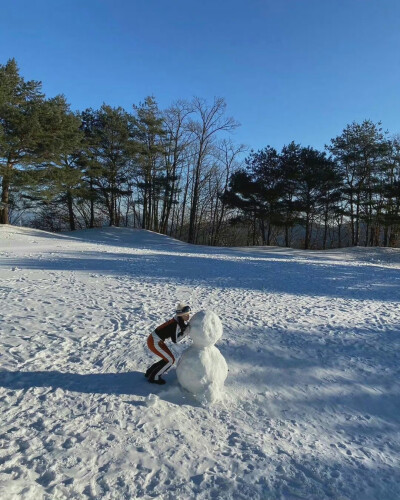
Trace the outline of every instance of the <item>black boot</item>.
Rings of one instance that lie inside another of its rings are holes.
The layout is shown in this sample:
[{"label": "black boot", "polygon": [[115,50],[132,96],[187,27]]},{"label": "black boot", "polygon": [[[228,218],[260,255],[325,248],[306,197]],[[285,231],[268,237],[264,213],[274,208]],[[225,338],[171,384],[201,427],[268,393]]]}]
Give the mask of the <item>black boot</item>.
[{"label": "black boot", "polygon": [[165,380],[160,377],[158,378],[160,379],[157,379],[149,378],[149,382],[152,383],[154,383],[159,385],[163,385],[167,382]]},{"label": "black boot", "polygon": [[161,359],[161,360],[155,363],[150,367],[146,370],[145,375],[146,378],[148,378],[153,370],[157,369],[157,371],[166,363],[165,361]]}]

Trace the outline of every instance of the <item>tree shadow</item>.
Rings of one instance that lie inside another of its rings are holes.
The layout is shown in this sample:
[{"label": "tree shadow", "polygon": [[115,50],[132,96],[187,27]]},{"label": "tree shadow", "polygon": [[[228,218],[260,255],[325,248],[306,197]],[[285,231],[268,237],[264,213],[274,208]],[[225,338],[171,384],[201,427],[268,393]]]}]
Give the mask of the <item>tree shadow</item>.
[{"label": "tree shadow", "polygon": [[176,282],[196,283],[221,288],[247,289],[269,293],[286,293],[291,295],[322,296],[359,300],[395,301],[400,295],[400,279],[394,278],[394,269],[374,266],[370,271],[366,271],[363,264],[337,264],[330,266],[323,262],[278,258],[269,255],[262,258],[252,257],[238,258],[228,253],[198,254],[189,252],[183,253],[171,251],[165,252],[158,248],[147,253],[110,252],[100,251],[64,252],[60,255],[52,255],[48,258],[9,258],[1,262],[1,266],[14,266],[20,269],[35,269],[45,271],[80,271],[150,280],[155,283]]},{"label": "tree shadow", "polygon": [[102,228],[90,228],[73,231],[57,232],[53,233],[51,232],[27,228],[23,228],[23,232],[18,234],[32,238],[38,238],[55,239],[67,241],[75,241],[113,246],[135,248],[150,248],[155,246],[172,249],[177,249],[181,247],[187,250],[193,248],[200,248],[200,246],[193,245],[162,234],[143,229],[128,228],[122,227],[104,227]]},{"label": "tree shadow", "polygon": [[144,377],[143,373],[135,371],[122,373],[92,373],[88,374],[66,373],[55,371],[37,371],[33,372],[15,371],[2,371],[0,374],[0,386],[14,390],[27,389],[34,387],[51,387],[55,389],[59,388],[66,391],[86,393],[91,393],[123,395],[133,395],[145,397],[151,392],[149,384]]},{"label": "tree shadow", "polygon": [[[143,372],[133,371],[121,373],[96,373],[84,374],[53,371],[37,371],[33,372],[15,371],[0,371],[0,387],[13,390],[25,390],[38,387],[50,387],[54,390],[58,389],[87,394],[98,394],[134,396],[146,398],[151,394],[155,394],[161,399],[177,405],[183,405],[200,406],[187,392],[181,389],[176,378],[175,369],[167,375],[168,381],[165,387],[149,383],[144,376]],[[129,403],[142,406],[144,403],[134,402]]]},{"label": "tree shadow", "polygon": [[[280,399],[295,407],[303,407],[303,411],[310,414],[334,407],[351,417],[347,424],[354,425],[352,418],[363,417],[360,425],[368,428],[374,425],[385,429],[390,433],[400,425],[400,408],[399,359],[400,333],[393,324],[392,331],[372,332],[365,328],[349,329],[342,328],[330,345],[324,345],[307,332],[293,330],[289,331],[283,336],[278,350],[266,346],[242,344],[234,347],[224,345],[218,346],[225,358],[234,361],[241,371],[235,375],[235,383],[248,387],[253,387],[256,393],[266,389],[281,395]],[[352,363],[357,363],[353,370]],[[354,337],[349,341],[349,335]],[[291,344],[295,340],[297,345]]]}]

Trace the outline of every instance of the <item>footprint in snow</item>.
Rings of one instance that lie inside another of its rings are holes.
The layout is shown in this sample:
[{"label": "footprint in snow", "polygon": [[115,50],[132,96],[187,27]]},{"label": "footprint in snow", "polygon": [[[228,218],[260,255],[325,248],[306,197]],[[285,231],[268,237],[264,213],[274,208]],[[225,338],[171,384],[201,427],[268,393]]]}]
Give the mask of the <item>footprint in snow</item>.
[{"label": "footprint in snow", "polygon": [[37,483],[46,488],[47,487],[48,487],[51,482],[55,480],[55,473],[51,471],[47,471],[41,476],[37,479],[36,480]]}]

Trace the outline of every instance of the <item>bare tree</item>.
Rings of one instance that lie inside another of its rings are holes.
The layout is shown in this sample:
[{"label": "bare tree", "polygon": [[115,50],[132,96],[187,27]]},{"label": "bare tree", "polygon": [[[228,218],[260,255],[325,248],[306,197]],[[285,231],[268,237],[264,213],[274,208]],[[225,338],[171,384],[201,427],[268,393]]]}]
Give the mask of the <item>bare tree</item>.
[{"label": "bare tree", "polygon": [[165,154],[166,189],[164,195],[161,215],[160,228],[160,232],[167,234],[168,226],[170,219],[172,209],[179,191],[179,187],[180,173],[185,156],[185,152],[192,139],[185,125],[188,117],[193,112],[193,108],[190,103],[181,100],[175,103],[168,109],[164,113],[164,125],[167,132]]},{"label": "bare tree", "polygon": [[217,159],[220,165],[220,175],[217,182],[217,195],[214,200],[215,205],[213,212],[212,239],[212,244],[217,245],[221,229],[222,223],[225,217],[227,208],[226,203],[221,198],[221,194],[225,192],[228,187],[230,177],[233,171],[240,167],[239,157],[249,149],[244,144],[236,145],[229,139],[223,139],[218,145],[216,151]]},{"label": "bare tree", "polygon": [[191,243],[196,243],[196,223],[200,191],[202,172],[208,156],[212,153],[212,149],[218,132],[228,132],[234,130],[239,124],[231,117],[225,117],[226,104],[223,98],[215,98],[213,103],[209,105],[202,99],[196,97],[193,100],[193,107],[199,117],[199,121],[190,120],[189,124],[189,128],[196,140],[196,153],[194,165],[193,180],[193,185],[190,214],[188,242]]}]

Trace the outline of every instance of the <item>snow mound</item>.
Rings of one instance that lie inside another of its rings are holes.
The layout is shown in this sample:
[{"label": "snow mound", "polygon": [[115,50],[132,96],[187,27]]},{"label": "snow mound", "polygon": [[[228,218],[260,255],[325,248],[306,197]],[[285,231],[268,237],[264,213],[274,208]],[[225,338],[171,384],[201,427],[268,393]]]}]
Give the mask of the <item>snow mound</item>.
[{"label": "snow mound", "polygon": [[201,348],[202,347],[213,345],[221,338],[223,329],[222,324],[217,314],[210,310],[197,312],[192,318],[190,322],[190,337],[192,338],[194,346]]}]

